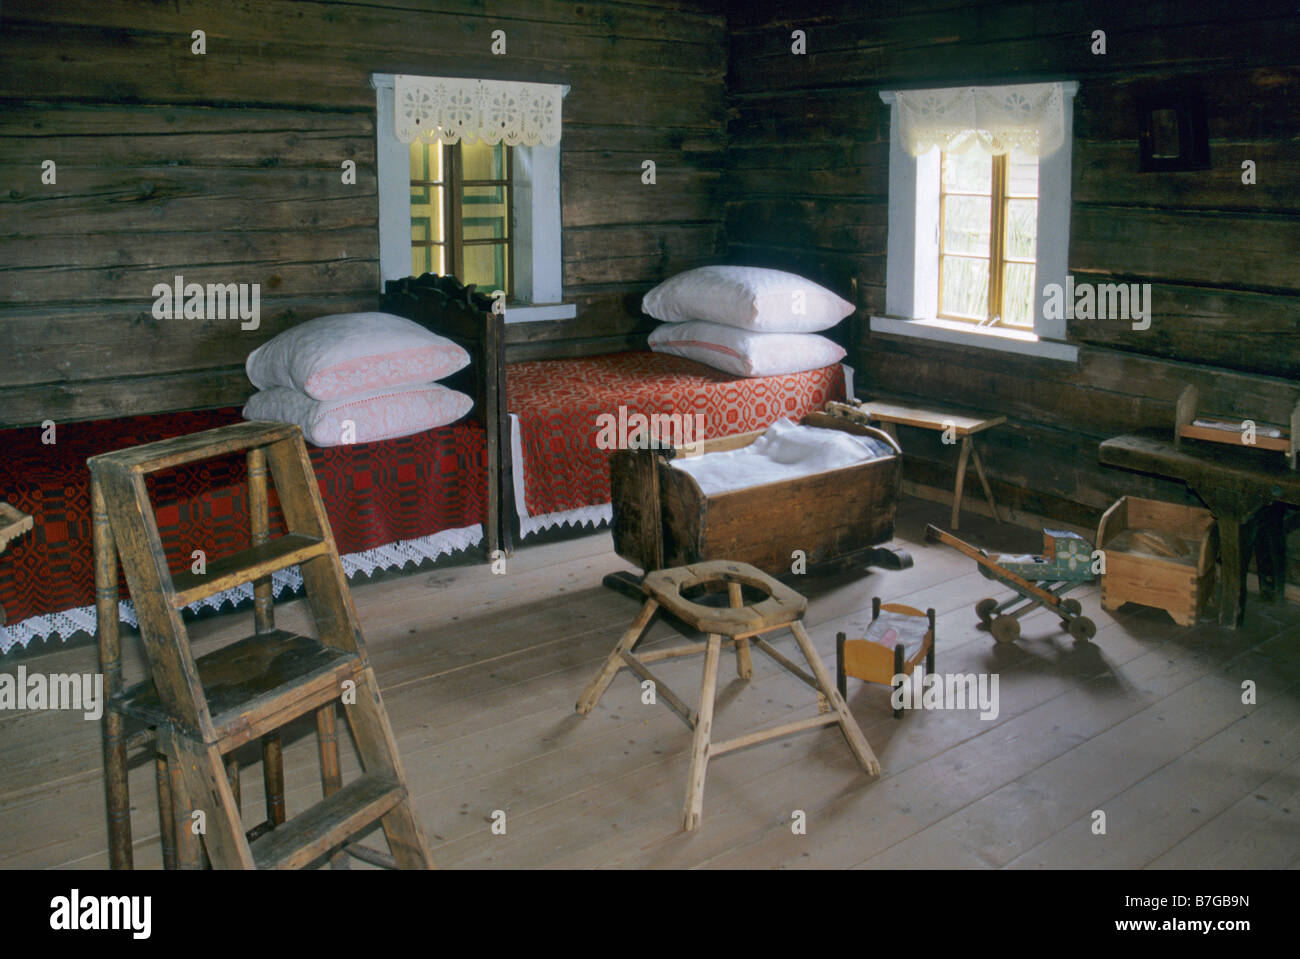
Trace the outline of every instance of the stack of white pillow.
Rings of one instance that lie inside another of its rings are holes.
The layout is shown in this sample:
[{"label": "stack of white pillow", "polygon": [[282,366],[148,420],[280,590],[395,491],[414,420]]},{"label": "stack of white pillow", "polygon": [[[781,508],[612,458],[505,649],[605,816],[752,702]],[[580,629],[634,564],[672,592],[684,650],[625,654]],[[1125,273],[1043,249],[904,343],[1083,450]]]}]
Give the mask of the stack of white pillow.
[{"label": "stack of white pillow", "polygon": [[246,419],[279,421],[298,425],[306,438],[319,447],[370,442],[404,436],[452,423],[470,412],[473,398],[436,383],[470,364],[470,356],[461,346],[403,317],[377,312],[326,315],[286,330],[253,351],[245,361],[248,378],[259,391],[248,400],[242,412]]},{"label": "stack of white pillow", "polygon": [[851,303],[799,275],[772,269],[738,266],[706,266],[681,273],[655,287],[642,299],[643,312],[664,322],[649,335],[651,350],[682,356],[742,377],[775,376],[817,369],[836,363],[845,356],[845,349],[819,333],[837,324],[856,309]]}]

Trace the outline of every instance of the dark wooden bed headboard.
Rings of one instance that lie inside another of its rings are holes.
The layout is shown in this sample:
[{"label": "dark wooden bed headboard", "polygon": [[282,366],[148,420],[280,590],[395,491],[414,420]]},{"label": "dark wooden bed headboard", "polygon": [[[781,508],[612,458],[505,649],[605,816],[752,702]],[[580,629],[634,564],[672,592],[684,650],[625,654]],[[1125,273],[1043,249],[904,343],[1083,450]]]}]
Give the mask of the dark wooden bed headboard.
[{"label": "dark wooden bed headboard", "polygon": [[508,463],[509,431],[507,427],[505,400],[504,321],[501,315],[493,312],[491,298],[476,291],[473,285],[463,285],[455,277],[426,274],[419,277],[409,277],[386,282],[380,309],[412,320],[463,347],[471,357],[469,366],[442,381],[443,385],[471,396],[475,403],[468,417],[483,424],[486,433],[489,495],[486,537],[489,554],[502,547],[503,474]]}]

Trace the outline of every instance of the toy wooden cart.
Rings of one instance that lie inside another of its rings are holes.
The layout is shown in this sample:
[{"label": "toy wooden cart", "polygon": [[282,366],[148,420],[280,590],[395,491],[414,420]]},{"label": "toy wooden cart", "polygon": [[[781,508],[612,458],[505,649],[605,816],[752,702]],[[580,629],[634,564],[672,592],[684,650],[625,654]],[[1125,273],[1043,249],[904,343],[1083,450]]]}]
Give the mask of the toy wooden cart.
[{"label": "toy wooden cart", "polygon": [[[935,611],[932,607],[925,612],[900,604],[882,604],[879,597],[872,597],[872,620],[863,638],[848,639],[844,632],[837,633],[836,657],[837,665],[837,686],[842,698],[846,695],[846,679],[850,676],[868,682],[892,686],[896,691],[902,682],[898,677],[910,676],[924,657],[926,674],[935,672]],[[902,710],[895,708],[894,718],[901,718]]]},{"label": "toy wooden cart", "polygon": [[927,525],[926,539],[953,547],[976,561],[982,575],[1010,587],[1016,595],[1000,603],[994,598],[982,598],[974,607],[978,617],[1001,643],[1014,642],[1020,635],[1019,617],[1041,606],[1049,607],[1060,616],[1062,625],[1075,640],[1087,641],[1097,633],[1095,623],[1081,614],[1081,604],[1075,599],[1061,599],[1064,594],[1093,579],[1091,568],[1091,546],[1083,537],[1071,532],[1044,530],[1044,556],[988,553],[932,525]]}]

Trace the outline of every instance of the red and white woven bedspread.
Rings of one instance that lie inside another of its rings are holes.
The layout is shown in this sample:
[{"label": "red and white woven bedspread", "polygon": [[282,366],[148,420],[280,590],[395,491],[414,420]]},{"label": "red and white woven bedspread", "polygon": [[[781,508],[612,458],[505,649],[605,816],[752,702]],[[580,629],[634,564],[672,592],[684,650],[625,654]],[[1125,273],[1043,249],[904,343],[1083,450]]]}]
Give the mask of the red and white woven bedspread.
[{"label": "red and white woven bedspread", "polygon": [[622,406],[626,415],[703,414],[704,440],[764,428],[782,416],[795,420],[845,396],[845,376],[840,364],[798,374],[756,378],[739,378],[688,359],[643,350],[568,360],[526,361],[508,365],[508,410],[519,417],[527,514],[534,516],[608,503],[611,499],[608,460],[611,451],[596,445],[604,414],[618,419]]}]

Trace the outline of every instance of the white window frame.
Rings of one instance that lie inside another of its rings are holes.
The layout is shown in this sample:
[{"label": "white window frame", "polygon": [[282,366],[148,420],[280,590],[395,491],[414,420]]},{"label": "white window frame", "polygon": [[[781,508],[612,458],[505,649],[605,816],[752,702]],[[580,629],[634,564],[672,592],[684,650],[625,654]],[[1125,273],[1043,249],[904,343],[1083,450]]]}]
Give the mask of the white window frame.
[{"label": "white window frame", "polygon": [[1066,288],[1070,220],[1073,99],[1079,83],[1063,82],[1065,141],[1053,154],[1039,158],[1039,191],[1036,258],[1036,295],[1033,331],[999,326],[980,326],[938,318],[938,200],[941,152],[936,148],[917,158],[902,145],[896,91],[881,91],[880,96],[890,107],[890,142],[886,301],[886,316],[871,316],[871,331],[1077,362],[1078,348],[1066,342],[1066,319],[1043,317],[1044,289],[1054,283]]},{"label": "white window frame", "polygon": [[[505,309],[505,323],[568,319],[576,317],[576,304],[563,302],[560,173],[560,145],[515,146],[513,163],[514,297]],[[394,75],[377,73],[370,77],[377,96],[376,135],[376,156],[379,203],[380,260],[380,290],[386,281],[411,275],[410,192],[410,145],[399,141],[394,132]],[[561,91],[566,95],[570,88],[565,84]]]}]

